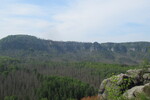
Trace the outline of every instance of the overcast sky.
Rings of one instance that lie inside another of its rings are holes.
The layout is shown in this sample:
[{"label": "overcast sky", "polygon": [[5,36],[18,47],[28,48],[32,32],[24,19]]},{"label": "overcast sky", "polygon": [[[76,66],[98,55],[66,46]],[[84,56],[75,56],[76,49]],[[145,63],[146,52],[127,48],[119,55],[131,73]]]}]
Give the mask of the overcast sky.
[{"label": "overcast sky", "polygon": [[104,42],[123,42],[146,41],[150,41],[150,0],[0,0],[0,39],[8,35],[19,34],[26,34],[36,36],[40,38],[53,40],[74,41],[88,42],[92,42],[96,41],[101,43]]}]

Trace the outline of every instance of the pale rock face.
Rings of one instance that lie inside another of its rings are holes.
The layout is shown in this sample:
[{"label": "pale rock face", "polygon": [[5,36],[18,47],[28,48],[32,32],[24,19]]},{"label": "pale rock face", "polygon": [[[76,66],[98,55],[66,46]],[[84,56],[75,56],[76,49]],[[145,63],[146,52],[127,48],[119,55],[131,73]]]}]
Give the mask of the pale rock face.
[{"label": "pale rock face", "polygon": [[147,72],[150,73],[150,68],[148,68]]},{"label": "pale rock face", "polygon": [[128,90],[127,89],[127,93],[126,91],[123,95],[129,99],[133,99],[134,97],[138,96],[138,93],[142,93],[144,86],[136,86],[132,88]]},{"label": "pale rock face", "polygon": [[53,42],[49,42],[49,45],[53,44],[51,43]]},{"label": "pale rock face", "polygon": [[90,52],[94,51],[95,50],[94,46],[91,46],[90,48]]},{"label": "pale rock face", "polygon": [[[123,95],[129,99],[134,99],[132,98],[139,97],[137,96],[141,93],[145,93],[144,88],[149,87],[150,87],[150,83],[140,86],[136,86],[126,91]],[[149,95],[150,95],[150,94],[149,93]]]},{"label": "pale rock face", "polygon": [[147,73],[143,75],[143,78],[146,80],[150,80],[150,73]]},{"label": "pale rock face", "polygon": [[114,48],[111,48],[111,51],[114,52]]},{"label": "pale rock face", "polygon": [[135,51],[135,48],[129,48],[130,51]]},{"label": "pale rock face", "polygon": [[146,48],[142,48],[142,52],[146,52]]}]

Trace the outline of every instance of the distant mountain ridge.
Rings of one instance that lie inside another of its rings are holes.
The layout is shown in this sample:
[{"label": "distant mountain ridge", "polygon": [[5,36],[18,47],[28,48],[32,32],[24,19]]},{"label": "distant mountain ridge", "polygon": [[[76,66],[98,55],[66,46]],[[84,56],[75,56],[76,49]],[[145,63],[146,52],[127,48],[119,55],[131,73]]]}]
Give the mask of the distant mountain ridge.
[{"label": "distant mountain ridge", "polygon": [[27,35],[11,35],[9,36],[4,38],[0,40],[0,55],[3,56],[10,56],[15,57],[29,59],[27,58],[39,59],[43,59],[53,61],[90,61],[99,62],[110,63],[129,64],[137,64],[141,62],[144,58],[150,59],[149,49],[150,47],[150,42],[138,42],[118,43],[101,43],[101,44],[97,42],[92,43],[74,42],[66,42],[58,41],[46,40],[40,39],[36,37]]}]

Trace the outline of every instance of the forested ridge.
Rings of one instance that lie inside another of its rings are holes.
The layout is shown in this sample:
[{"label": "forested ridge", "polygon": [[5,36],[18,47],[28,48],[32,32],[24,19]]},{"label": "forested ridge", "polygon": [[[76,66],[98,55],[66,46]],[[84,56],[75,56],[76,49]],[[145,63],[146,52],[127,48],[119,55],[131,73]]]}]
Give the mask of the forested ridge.
[{"label": "forested ridge", "polygon": [[0,55],[3,56],[8,56],[20,58],[41,60],[42,59],[50,61],[56,61],[56,62],[60,61],[64,62],[68,61],[75,62],[81,61],[100,62],[109,63],[133,65],[138,64],[145,58],[150,59],[149,49],[150,45],[150,43],[148,42],[138,42],[118,43],[101,43],[93,42],[95,43],[75,42],[67,42],[59,41],[45,40],[37,38],[33,36],[25,35],[12,35],[7,37],[0,40]]},{"label": "forested ridge", "polygon": [[[126,70],[131,69],[138,68],[138,64],[142,61],[142,58],[146,58],[149,59],[149,53],[148,55],[149,47],[150,43],[146,42],[128,43],[108,43],[100,44],[96,42],[94,43],[67,42],[54,41],[50,40],[44,40],[37,38],[33,36],[23,35],[16,35],[14,36],[9,36],[0,40],[0,100],[79,100],[84,97],[93,96],[97,95],[99,86],[103,79],[115,74],[124,73]],[[125,63],[122,62],[125,61]]]}]

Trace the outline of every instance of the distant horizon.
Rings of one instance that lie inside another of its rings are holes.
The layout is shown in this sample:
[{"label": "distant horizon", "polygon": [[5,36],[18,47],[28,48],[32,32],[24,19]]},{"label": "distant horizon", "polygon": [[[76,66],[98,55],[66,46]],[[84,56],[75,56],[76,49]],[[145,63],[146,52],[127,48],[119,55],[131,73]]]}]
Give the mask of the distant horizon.
[{"label": "distant horizon", "polygon": [[71,41],[57,40],[47,39],[38,37],[33,35],[25,34],[16,34],[14,35],[8,35],[2,38],[0,38],[0,40],[4,38],[7,38],[9,36],[20,36],[18,35],[27,36],[31,36],[35,37],[39,39],[48,40],[59,42],[72,42],[85,43],[92,43],[96,42],[100,44],[107,43],[134,43],[143,42],[150,43],[150,41],[131,41],[119,42],[115,42],[107,41],[109,42],[104,42],[92,41],[94,42],[90,41]]},{"label": "distant horizon", "polygon": [[0,39],[5,37],[9,35],[26,34],[38,37],[44,39],[59,41],[72,41],[93,42],[104,43],[108,42],[119,43],[125,42],[144,41],[150,41],[150,8],[149,3],[150,5],[150,0],[122,0],[124,1],[118,0],[108,0],[104,1],[100,0],[42,0],[44,1],[38,0],[3,0],[0,4]]}]

